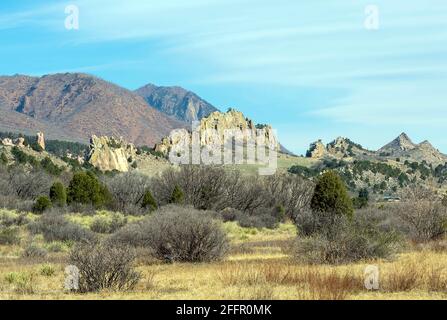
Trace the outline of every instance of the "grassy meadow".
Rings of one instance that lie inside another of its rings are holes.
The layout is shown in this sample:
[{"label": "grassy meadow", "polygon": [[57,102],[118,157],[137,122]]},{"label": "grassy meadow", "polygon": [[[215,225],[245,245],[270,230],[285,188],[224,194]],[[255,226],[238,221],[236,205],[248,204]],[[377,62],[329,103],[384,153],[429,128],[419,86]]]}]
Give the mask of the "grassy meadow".
[{"label": "grassy meadow", "polygon": [[[20,245],[0,245],[0,299],[177,299],[183,300],[196,299],[220,299],[224,300],[241,299],[253,300],[262,299],[318,300],[371,299],[447,299],[447,252],[442,241],[421,246],[413,246],[409,244],[405,251],[390,260],[366,261],[353,264],[335,266],[327,265],[310,265],[300,264],[292,259],[288,253],[289,245],[296,235],[296,228],[291,224],[283,224],[275,230],[247,228],[243,228],[234,222],[226,222],[224,228],[231,240],[231,249],[223,261],[208,263],[179,263],[167,264],[155,260],[143,251],[138,254],[136,269],[142,274],[142,278],[134,290],[127,292],[104,291],[97,293],[81,294],[64,292],[65,269],[71,244],[59,242],[47,243],[38,236],[32,239],[33,243],[46,249],[49,254],[43,258],[28,258],[23,255],[24,247],[31,240],[27,230],[21,226],[20,236],[21,240]],[[380,272],[380,289],[376,291],[367,291],[364,286],[364,270],[367,265],[378,265]],[[89,228],[95,217],[72,214],[69,219]],[[2,214],[14,215],[16,213],[3,210]],[[29,220],[36,219],[37,216],[28,214]],[[109,213],[103,212],[98,214],[106,217]]]}]

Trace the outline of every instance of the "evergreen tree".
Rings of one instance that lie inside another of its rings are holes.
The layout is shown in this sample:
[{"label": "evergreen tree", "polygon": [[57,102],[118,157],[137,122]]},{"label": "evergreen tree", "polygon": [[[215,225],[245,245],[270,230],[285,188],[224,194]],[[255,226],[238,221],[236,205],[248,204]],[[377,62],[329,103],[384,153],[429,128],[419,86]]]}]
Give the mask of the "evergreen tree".
[{"label": "evergreen tree", "polygon": [[158,206],[151,192],[148,190],[145,194],[143,198],[142,205],[142,207],[150,210],[151,211],[157,210]]},{"label": "evergreen tree", "polygon": [[184,194],[181,188],[177,185],[174,188],[169,202],[171,203],[178,204],[183,204],[184,200]]},{"label": "evergreen tree", "polygon": [[353,199],[353,203],[355,207],[355,208],[360,209],[367,207],[369,200],[369,192],[366,188],[359,190],[359,193],[358,197]]},{"label": "evergreen tree", "polygon": [[101,207],[106,205],[110,203],[111,199],[110,193],[106,187],[100,183],[96,176],[91,172],[79,172],[75,173],[67,191],[67,199],[68,203],[73,203],[90,204],[96,207]]},{"label": "evergreen tree", "polygon": [[319,178],[316,185],[314,194],[311,201],[311,207],[314,212],[329,213],[340,215],[345,215],[352,218],[354,211],[352,201],[348,194],[346,187],[343,181],[336,172],[331,170],[322,174]]},{"label": "evergreen tree", "polygon": [[67,200],[67,196],[65,188],[62,183],[58,182],[55,182],[52,186],[50,190],[50,198],[53,205],[53,206],[57,206],[62,207],[66,205]]},{"label": "evergreen tree", "polygon": [[36,202],[33,207],[33,212],[36,213],[40,214],[52,207],[52,204],[49,198],[45,196],[40,196],[36,201]]}]

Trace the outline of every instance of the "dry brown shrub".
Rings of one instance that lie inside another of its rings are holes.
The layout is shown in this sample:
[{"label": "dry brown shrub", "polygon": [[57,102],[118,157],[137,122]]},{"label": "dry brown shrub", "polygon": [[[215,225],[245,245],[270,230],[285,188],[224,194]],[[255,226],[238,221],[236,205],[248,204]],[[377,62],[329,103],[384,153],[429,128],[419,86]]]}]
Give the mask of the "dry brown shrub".
[{"label": "dry brown shrub", "polygon": [[427,284],[428,290],[432,292],[438,292],[447,293],[447,278],[445,275],[445,268],[440,267],[436,268],[433,267],[428,275]]},{"label": "dry brown shrub", "polygon": [[330,272],[323,272],[316,269],[310,269],[305,272],[305,277],[308,288],[310,292],[309,298],[312,300],[346,300],[350,293],[361,291],[364,289],[362,277],[356,276],[346,272],[341,274],[334,270]]},{"label": "dry brown shrub", "polygon": [[399,267],[395,267],[384,274],[383,280],[383,289],[388,292],[399,292],[410,291],[418,286],[419,282],[422,277],[422,275],[419,270],[414,264],[409,264]]}]

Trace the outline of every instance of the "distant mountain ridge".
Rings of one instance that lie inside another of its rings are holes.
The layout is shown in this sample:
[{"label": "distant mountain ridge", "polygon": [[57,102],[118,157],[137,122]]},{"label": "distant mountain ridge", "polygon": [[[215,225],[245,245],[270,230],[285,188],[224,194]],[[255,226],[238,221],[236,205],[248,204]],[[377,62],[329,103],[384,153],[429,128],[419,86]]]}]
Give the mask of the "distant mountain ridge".
[{"label": "distant mountain ridge", "polygon": [[389,159],[394,160],[398,158],[403,161],[418,162],[424,161],[428,163],[437,165],[447,163],[447,155],[443,154],[437,149],[427,140],[418,144],[414,143],[406,133],[402,133],[395,139],[376,151],[371,151],[364,148],[359,144],[353,142],[347,138],[340,137],[325,146],[321,140],[312,143],[307,153],[307,157],[318,159],[329,157],[343,159],[348,159],[348,158],[364,160],[380,160]]},{"label": "distant mountain ridge", "polygon": [[88,142],[91,134],[122,137],[131,142],[143,145],[153,145],[172,130],[177,128],[186,127],[186,123],[172,118],[147,104],[143,98],[133,92],[101,79],[90,75],[78,73],[67,73],[61,74],[48,75],[41,77],[32,77],[20,75],[0,77],[0,130],[5,131],[21,132],[33,134],[37,131],[43,131],[50,138],[82,142]]},{"label": "distant mountain ridge", "polygon": [[177,120],[184,121],[189,123],[200,120],[214,112],[219,110],[209,103],[194,93],[177,86],[169,87],[161,87],[149,84],[136,90],[135,93],[136,93],[145,99],[148,104],[168,115],[175,117]]},{"label": "distant mountain ridge", "polygon": [[394,155],[402,154],[411,150],[415,149],[417,146],[417,144],[413,143],[406,133],[402,133],[395,139],[377,151],[380,153],[390,153]]}]

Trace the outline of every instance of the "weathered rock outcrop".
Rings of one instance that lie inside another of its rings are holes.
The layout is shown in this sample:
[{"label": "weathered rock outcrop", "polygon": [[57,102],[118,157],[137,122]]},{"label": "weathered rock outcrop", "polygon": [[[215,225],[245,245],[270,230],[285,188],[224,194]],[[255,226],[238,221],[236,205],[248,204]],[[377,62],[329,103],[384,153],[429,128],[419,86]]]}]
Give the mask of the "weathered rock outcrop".
[{"label": "weathered rock outcrop", "polygon": [[191,133],[184,129],[176,129],[171,132],[169,136],[163,139],[161,143],[155,146],[155,151],[167,155],[171,150],[180,152],[189,146],[191,142]]},{"label": "weathered rock outcrop", "polygon": [[126,142],[121,138],[119,140],[112,137],[102,137],[92,136],[91,141],[89,154],[87,160],[90,164],[102,171],[115,171],[125,172],[129,171],[130,161],[131,158],[135,157],[136,153],[134,145]]},{"label": "weathered rock outcrop", "polygon": [[3,140],[2,138],[1,144],[5,146],[13,146],[15,145],[12,139],[8,138],[4,138]]},{"label": "weathered rock outcrop", "polygon": [[326,148],[324,144],[323,145],[322,140],[318,140],[310,145],[309,149],[307,152],[306,156],[309,158],[318,159],[323,158],[326,154]]},{"label": "weathered rock outcrop", "polygon": [[[225,146],[229,139],[233,139],[232,133],[235,133],[234,138],[236,144],[243,145],[246,143],[246,137],[259,138],[259,134],[263,134],[264,142],[269,149],[277,151],[279,148],[279,143],[275,134],[271,126],[265,125],[259,126],[255,126],[252,120],[247,119],[241,112],[231,109],[227,113],[217,112],[213,112],[207,117],[202,119],[197,126],[192,131],[199,136],[200,147],[209,146]],[[172,131],[170,135],[163,139],[161,143],[155,146],[155,150],[167,155],[170,151],[181,150],[192,143],[192,133],[184,129],[178,129]]]},{"label": "weathered rock outcrop", "polygon": [[25,142],[25,138],[21,137],[15,139],[14,140],[10,138],[3,138],[5,139],[1,140],[1,144],[5,146],[9,146],[13,147],[15,146],[19,148],[24,148],[26,147]]},{"label": "weathered rock outcrop", "polygon": [[41,150],[45,150],[46,146],[45,147],[45,142],[44,133],[40,132],[38,132],[37,135],[37,144],[43,149]]},{"label": "weathered rock outcrop", "polygon": [[19,137],[19,138],[15,140],[15,145],[20,148],[24,148],[26,147],[25,144],[25,138],[21,137]]}]

